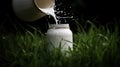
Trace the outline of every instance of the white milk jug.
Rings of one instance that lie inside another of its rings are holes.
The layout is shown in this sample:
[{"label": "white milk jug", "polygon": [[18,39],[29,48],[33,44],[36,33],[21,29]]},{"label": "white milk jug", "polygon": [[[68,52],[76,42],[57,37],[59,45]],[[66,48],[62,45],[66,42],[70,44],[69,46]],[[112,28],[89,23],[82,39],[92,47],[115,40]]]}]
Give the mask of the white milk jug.
[{"label": "white milk jug", "polygon": [[14,13],[15,11],[16,16],[22,20],[27,21],[33,21],[37,20],[46,15],[48,15],[43,11],[39,9],[44,9],[53,8],[55,4],[55,0],[13,0],[12,2],[13,8]]},{"label": "white milk jug", "polygon": [[47,47],[51,50],[53,50],[55,48],[59,48],[60,45],[61,47],[61,51],[64,52],[69,50],[69,48],[73,49],[73,37],[72,32],[69,28],[69,24],[50,24],[49,28],[46,34],[46,36],[49,46]]}]

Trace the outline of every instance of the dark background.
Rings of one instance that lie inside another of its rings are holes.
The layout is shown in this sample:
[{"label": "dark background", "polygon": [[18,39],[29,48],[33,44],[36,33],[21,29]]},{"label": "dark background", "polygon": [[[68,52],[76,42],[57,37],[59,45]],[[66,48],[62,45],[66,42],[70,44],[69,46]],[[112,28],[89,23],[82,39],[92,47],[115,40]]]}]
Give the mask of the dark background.
[{"label": "dark background", "polygon": [[[86,21],[88,20],[92,22],[97,26],[99,27],[102,26],[106,27],[107,25],[110,29],[114,28],[115,24],[118,23],[119,23],[120,18],[119,13],[120,12],[119,9],[119,2],[118,2],[114,0],[108,1],[110,0],[56,0],[56,5],[55,9],[57,10],[59,7],[59,11],[63,10],[66,14],[67,15],[57,14],[59,16],[63,15],[61,16],[73,16],[73,18],[61,19],[61,23],[69,23],[72,31],[75,32],[77,32],[76,27],[77,27],[76,25],[76,21],[80,23],[78,24],[81,24],[84,28],[88,29],[89,28],[89,24]],[[13,32],[16,33],[18,30],[23,31],[26,29],[32,31],[33,31],[30,26],[32,26],[38,28],[44,33],[47,31],[48,27],[48,22],[51,23],[55,23],[54,19],[50,16],[46,16],[38,20],[31,22],[29,22],[23,21],[16,17],[13,11],[12,6],[12,0],[1,0],[0,5],[0,32],[2,33],[6,32],[5,33]],[[118,25],[120,24],[116,24]]]}]

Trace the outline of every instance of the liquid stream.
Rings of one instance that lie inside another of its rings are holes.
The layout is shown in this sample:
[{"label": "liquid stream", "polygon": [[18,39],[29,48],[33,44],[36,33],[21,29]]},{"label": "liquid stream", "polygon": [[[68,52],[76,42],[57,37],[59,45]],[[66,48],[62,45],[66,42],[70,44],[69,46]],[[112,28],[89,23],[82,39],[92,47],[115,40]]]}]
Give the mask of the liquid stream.
[{"label": "liquid stream", "polygon": [[[58,23],[59,18],[60,19],[73,18],[73,16],[69,17],[64,17],[56,16],[53,4],[52,6],[48,8],[44,8],[43,10],[43,8],[39,8],[41,11],[48,15],[51,15],[54,19],[57,25],[58,24],[62,21],[60,21]],[[64,12],[63,11],[59,11],[56,13],[60,13],[64,14]],[[65,12],[65,14],[66,14],[66,13]]]},{"label": "liquid stream", "polygon": [[47,14],[48,15],[54,16],[53,17],[57,25],[58,23],[58,22],[55,12],[54,7],[50,7],[52,8],[48,8],[44,9],[40,8],[40,10]]}]

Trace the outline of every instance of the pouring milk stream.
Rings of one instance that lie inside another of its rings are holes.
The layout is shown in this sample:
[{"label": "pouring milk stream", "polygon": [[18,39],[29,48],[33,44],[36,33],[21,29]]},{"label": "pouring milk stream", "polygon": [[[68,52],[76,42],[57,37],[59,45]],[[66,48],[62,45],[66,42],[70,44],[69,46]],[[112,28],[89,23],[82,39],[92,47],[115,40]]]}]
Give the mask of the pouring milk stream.
[{"label": "pouring milk stream", "polygon": [[39,8],[39,9],[48,15],[51,15],[54,19],[56,23],[57,24],[58,24],[58,20],[57,20],[54,8],[54,5],[48,8],[43,8],[45,9]]}]

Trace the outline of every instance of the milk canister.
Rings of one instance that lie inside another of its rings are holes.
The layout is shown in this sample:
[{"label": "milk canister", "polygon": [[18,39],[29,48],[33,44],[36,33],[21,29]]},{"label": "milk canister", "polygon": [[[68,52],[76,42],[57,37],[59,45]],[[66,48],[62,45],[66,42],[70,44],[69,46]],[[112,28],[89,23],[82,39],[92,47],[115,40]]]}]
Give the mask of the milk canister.
[{"label": "milk canister", "polygon": [[50,24],[49,28],[46,34],[47,42],[48,40],[48,46],[50,47],[47,47],[51,50],[53,50],[55,48],[59,48],[61,45],[61,51],[64,52],[69,50],[69,47],[72,51],[73,47],[73,36],[72,32],[69,27],[69,24]]}]

